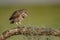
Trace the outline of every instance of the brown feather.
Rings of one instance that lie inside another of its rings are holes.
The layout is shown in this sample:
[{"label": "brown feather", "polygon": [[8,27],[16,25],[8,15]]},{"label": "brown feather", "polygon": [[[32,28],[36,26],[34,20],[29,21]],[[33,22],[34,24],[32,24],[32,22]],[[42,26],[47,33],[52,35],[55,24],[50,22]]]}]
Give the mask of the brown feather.
[{"label": "brown feather", "polygon": [[12,15],[9,20],[15,19],[20,16],[20,13],[16,13],[18,12],[16,10]]},{"label": "brown feather", "polygon": [[26,10],[25,10],[21,9],[23,10],[18,10],[14,11],[12,15],[9,19],[11,22],[9,22],[13,24],[15,22],[19,22],[20,20],[20,23],[23,19],[24,17],[25,19],[25,14],[27,14]]}]

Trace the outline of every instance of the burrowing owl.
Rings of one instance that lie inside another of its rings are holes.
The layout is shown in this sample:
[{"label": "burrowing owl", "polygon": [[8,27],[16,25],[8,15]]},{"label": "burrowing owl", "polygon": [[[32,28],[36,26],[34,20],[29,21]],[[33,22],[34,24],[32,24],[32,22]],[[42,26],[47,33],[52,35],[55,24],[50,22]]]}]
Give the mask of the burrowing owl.
[{"label": "burrowing owl", "polygon": [[17,25],[21,24],[21,22],[28,14],[26,9],[22,9],[14,11],[12,15],[9,19],[11,24],[16,23]]}]

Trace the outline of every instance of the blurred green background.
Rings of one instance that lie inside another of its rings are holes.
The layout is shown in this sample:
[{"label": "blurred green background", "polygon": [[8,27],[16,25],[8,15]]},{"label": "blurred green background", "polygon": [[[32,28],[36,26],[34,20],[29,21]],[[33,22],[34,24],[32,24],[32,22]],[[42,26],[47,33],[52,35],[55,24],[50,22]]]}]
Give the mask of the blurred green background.
[{"label": "blurred green background", "polygon": [[[6,30],[9,29],[16,27],[16,24],[10,24],[10,23],[9,19],[12,14],[15,10],[21,9],[25,9],[24,8],[28,10],[28,14],[30,14],[22,21],[22,25],[26,25],[29,26],[30,25],[43,27],[54,28],[60,28],[60,5],[58,4],[59,5],[55,4],[57,5],[0,5],[0,34]],[[21,40],[19,39],[23,40],[23,38],[18,35],[16,36],[17,37],[13,36],[10,38],[9,39],[9,40],[13,39],[11,40]],[[56,37],[58,39],[53,39],[55,40],[59,39]]]},{"label": "blurred green background", "polygon": [[[16,27],[16,25],[14,24],[10,24],[9,19],[13,12],[18,9],[22,9],[26,8],[28,10],[28,14],[30,14],[22,21],[22,25],[30,25],[43,27],[47,27],[56,28],[60,28],[60,6],[58,5],[44,5],[46,6],[40,5],[36,5],[32,6],[34,5],[30,6],[17,6],[13,5],[15,6],[0,6],[0,34],[6,30],[9,29]],[[17,40],[18,39],[14,39],[13,37],[13,40]],[[20,40],[19,36],[15,36],[18,37]],[[11,38],[9,39],[10,40],[11,40]]]}]

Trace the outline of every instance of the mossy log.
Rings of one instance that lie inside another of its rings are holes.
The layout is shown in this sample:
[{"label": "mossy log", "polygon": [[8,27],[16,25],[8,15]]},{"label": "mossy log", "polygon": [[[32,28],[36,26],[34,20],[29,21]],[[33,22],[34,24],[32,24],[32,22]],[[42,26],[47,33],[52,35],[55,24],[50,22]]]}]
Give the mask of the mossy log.
[{"label": "mossy log", "polygon": [[23,35],[21,34],[26,35],[31,35],[32,33],[33,37],[35,35],[43,36],[41,35],[46,35],[50,36],[48,35],[56,36],[60,36],[60,30],[58,29],[46,28],[42,28],[32,27],[28,27],[24,26],[22,27],[18,27],[7,30],[3,32],[0,36],[0,40],[5,40],[10,37],[16,35]]}]

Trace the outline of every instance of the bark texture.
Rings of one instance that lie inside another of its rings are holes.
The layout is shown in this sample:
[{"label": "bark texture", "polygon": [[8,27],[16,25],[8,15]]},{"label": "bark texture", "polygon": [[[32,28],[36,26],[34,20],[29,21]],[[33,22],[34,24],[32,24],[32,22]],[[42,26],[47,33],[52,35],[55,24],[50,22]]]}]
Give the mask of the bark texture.
[{"label": "bark texture", "polygon": [[60,36],[60,30],[58,29],[46,28],[42,28],[32,27],[28,27],[24,26],[22,27],[18,27],[7,30],[3,32],[0,36],[0,40],[5,40],[10,37],[14,35],[22,35],[20,34],[27,35],[31,35],[32,33],[33,37],[35,35],[39,35],[39,36],[43,35],[47,35],[50,36],[48,35],[56,36]]}]

